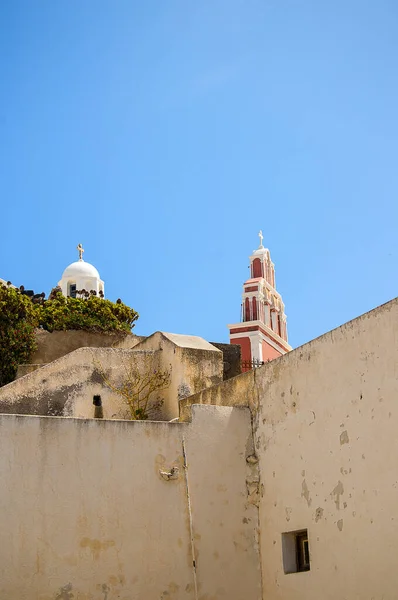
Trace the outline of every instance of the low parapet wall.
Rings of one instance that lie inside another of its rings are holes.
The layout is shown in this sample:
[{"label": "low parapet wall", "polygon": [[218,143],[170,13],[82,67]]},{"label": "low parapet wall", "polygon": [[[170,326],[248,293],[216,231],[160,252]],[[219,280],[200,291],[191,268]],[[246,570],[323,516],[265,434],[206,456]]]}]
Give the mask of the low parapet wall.
[{"label": "low parapet wall", "polygon": [[[258,392],[255,383],[256,370],[252,370],[204,390],[180,401],[179,403],[180,419],[183,422],[190,421],[192,406],[196,404],[202,404],[218,406],[232,406],[249,407],[252,411],[258,403]],[[268,366],[266,364],[262,369]]]}]

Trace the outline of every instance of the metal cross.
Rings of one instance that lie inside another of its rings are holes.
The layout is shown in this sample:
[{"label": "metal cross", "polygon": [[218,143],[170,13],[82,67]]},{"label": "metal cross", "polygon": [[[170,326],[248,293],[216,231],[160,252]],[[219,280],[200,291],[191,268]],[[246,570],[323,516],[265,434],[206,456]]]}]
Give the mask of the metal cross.
[{"label": "metal cross", "polygon": [[77,247],[77,249],[79,253],[79,260],[83,260],[83,256],[84,250],[81,243],[79,243]]}]

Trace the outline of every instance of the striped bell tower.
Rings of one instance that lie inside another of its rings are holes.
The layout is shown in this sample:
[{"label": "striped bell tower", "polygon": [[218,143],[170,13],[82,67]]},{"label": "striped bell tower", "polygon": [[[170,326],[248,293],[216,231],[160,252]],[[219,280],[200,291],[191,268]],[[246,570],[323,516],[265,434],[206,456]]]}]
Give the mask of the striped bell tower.
[{"label": "striped bell tower", "polygon": [[243,370],[247,370],[256,365],[281,356],[292,349],[288,342],[286,316],[284,310],[284,306],[281,296],[276,290],[274,265],[271,259],[269,250],[263,246],[263,233],[259,231],[260,244],[250,257],[250,264],[251,276],[243,285],[243,289],[241,317],[241,323],[228,325],[230,333],[230,344],[240,344],[243,367]]}]

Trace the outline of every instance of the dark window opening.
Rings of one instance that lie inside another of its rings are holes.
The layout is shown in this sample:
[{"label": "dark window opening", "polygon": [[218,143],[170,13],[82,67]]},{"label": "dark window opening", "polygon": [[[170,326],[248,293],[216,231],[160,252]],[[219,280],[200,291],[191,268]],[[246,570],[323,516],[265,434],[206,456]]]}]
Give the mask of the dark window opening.
[{"label": "dark window opening", "polygon": [[285,574],[309,571],[310,569],[310,557],[308,535],[308,530],[300,530],[282,534],[282,550],[283,566]]},{"label": "dark window opening", "polygon": [[94,418],[98,419],[102,419],[103,415],[102,400],[100,395],[93,395],[93,405],[95,406],[94,411]]},{"label": "dark window opening", "polygon": [[296,551],[297,571],[299,572],[306,571],[310,570],[309,547],[308,539],[308,535],[306,531],[296,535]]},{"label": "dark window opening", "polygon": [[70,284],[69,291],[69,293],[70,297],[75,298],[76,298],[76,284]]},{"label": "dark window opening", "polygon": [[102,406],[102,402],[101,397],[100,395],[94,395],[93,398],[93,405],[96,406]]}]

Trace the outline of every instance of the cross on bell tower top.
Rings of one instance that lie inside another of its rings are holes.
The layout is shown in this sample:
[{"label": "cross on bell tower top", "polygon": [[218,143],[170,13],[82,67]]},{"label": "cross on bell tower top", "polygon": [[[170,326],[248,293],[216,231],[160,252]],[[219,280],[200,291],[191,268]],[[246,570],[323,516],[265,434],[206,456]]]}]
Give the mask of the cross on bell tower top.
[{"label": "cross on bell tower top", "polygon": [[81,243],[79,243],[77,247],[77,249],[79,253],[79,260],[82,261],[83,259],[83,255],[84,251],[83,247]]},{"label": "cross on bell tower top", "polygon": [[263,239],[264,237],[261,229],[258,234],[258,235],[260,239],[260,243],[259,248],[263,248]]}]

